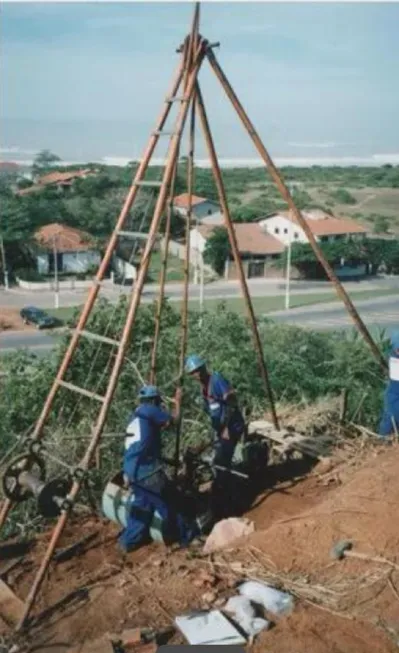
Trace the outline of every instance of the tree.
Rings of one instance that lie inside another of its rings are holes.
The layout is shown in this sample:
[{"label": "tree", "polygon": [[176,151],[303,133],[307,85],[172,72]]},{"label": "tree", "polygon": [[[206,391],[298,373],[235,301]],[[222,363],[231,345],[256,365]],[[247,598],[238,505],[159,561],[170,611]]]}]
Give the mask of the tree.
[{"label": "tree", "polygon": [[355,197],[350,194],[347,190],[343,188],[339,188],[331,193],[331,197],[338,202],[342,204],[353,205],[357,203],[357,201]]},{"label": "tree", "polygon": [[218,275],[222,275],[225,265],[226,260],[231,256],[231,247],[227,230],[223,227],[216,227],[207,241],[206,244],[203,256],[205,262],[212,266],[212,267]]},{"label": "tree", "polygon": [[57,155],[51,152],[50,150],[44,149],[39,152],[36,156],[33,163],[32,169],[32,173],[34,177],[41,175],[51,168],[52,168],[54,164],[61,161],[61,158]]},{"label": "tree", "polygon": [[388,217],[384,216],[376,216],[376,217],[373,224],[373,232],[377,234],[383,234],[388,232],[389,230],[390,224],[390,220]]}]

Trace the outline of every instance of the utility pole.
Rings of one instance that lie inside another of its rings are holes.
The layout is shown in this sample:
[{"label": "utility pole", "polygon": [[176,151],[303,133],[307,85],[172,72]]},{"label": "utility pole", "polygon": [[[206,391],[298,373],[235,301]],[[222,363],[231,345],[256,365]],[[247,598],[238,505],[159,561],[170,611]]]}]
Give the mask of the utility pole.
[{"label": "utility pole", "polygon": [[0,235],[0,252],[2,263],[4,282],[4,286],[7,291],[9,288],[9,282],[7,265],[5,255],[5,251],[3,237],[4,236]]},{"label": "utility pole", "polygon": [[290,222],[289,229],[289,238],[287,255],[286,272],[286,276],[285,299],[285,309],[289,311],[290,305],[290,285],[291,263],[291,257],[292,235],[292,225]]},{"label": "utility pole", "polygon": [[59,307],[59,292],[58,269],[58,264],[57,251],[56,240],[57,236],[55,235],[54,234],[53,242],[53,246],[54,268],[54,279],[55,301],[55,308],[58,309]]},{"label": "utility pole", "polygon": [[201,255],[200,262],[200,290],[199,299],[200,315],[200,319],[199,324],[201,328],[202,325],[202,316],[204,308],[204,265],[202,256]]},{"label": "utility pole", "polygon": [[[286,275],[285,298],[285,310],[289,311],[290,305],[290,286],[291,264],[291,257],[292,239],[293,223],[290,221],[294,218],[290,211],[290,216],[288,232],[289,239],[288,244],[287,258],[286,269]],[[293,190],[293,185],[287,185],[290,193],[292,194]]]}]

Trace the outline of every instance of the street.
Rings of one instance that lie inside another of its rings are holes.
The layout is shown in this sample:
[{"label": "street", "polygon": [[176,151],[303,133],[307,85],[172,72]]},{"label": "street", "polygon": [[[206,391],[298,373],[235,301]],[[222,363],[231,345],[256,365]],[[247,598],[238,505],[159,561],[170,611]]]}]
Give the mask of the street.
[{"label": "street", "polygon": [[[332,302],[318,305],[295,308],[288,311],[280,311],[268,314],[265,316],[281,323],[319,330],[329,330],[353,327],[353,323],[342,303]],[[399,295],[370,299],[357,302],[356,307],[360,315],[368,327],[383,328],[391,332],[399,327]],[[48,332],[38,331],[19,331],[0,334],[0,354],[26,348],[39,355],[45,354],[51,350],[61,336],[56,334],[52,335]]]},{"label": "street", "polygon": [[[55,297],[54,292],[49,290],[31,291],[14,288],[7,291],[0,287],[0,305],[9,308],[21,308],[27,305],[33,305],[44,309],[55,308]],[[252,297],[283,296],[285,292],[285,279],[249,279],[248,286]],[[347,292],[383,290],[399,289],[399,277],[381,277],[379,278],[366,279],[359,282],[346,282],[344,286]],[[224,299],[242,296],[241,288],[238,281],[218,281],[204,285],[204,299]],[[333,288],[329,281],[290,281],[290,293],[293,297],[297,294],[315,294],[324,293]],[[87,297],[88,289],[80,290],[62,290],[59,294],[59,307],[65,307],[82,305]],[[100,294],[112,302],[117,301],[121,294],[128,294],[132,291],[130,287],[113,286],[107,281]],[[170,300],[180,300],[183,294],[183,285],[179,283],[170,283],[166,285],[165,291]],[[157,297],[159,289],[158,284],[148,284],[144,286],[142,298],[143,302],[151,302]],[[200,299],[200,286],[192,283],[189,288],[190,299]]]}]

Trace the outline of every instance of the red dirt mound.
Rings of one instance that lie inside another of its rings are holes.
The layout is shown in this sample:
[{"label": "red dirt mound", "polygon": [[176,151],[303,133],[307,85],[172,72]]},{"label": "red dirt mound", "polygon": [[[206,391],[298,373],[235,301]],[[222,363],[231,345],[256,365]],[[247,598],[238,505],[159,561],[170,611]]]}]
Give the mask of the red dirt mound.
[{"label": "red dirt mound", "polygon": [[[346,538],[354,540],[354,549],[394,560],[399,548],[399,521],[396,514],[399,501],[399,448],[381,449],[370,454],[354,468],[349,466],[341,475],[342,485],[328,484],[317,469],[306,480],[281,484],[268,493],[248,515],[259,529],[236,550],[198,559],[189,551],[171,551],[154,544],[122,559],[116,548],[117,527],[94,519],[70,521],[60,544],[63,548],[86,534],[99,530],[98,541],[92,543],[86,552],[67,561],[53,564],[42,588],[34,612],[39,619],[31,632],[38,653],[42,642],[60,646],[42,652],[65,651],[67,647],[96,638],[108,631],[116,632],[137,626],[161,629],[170,626],[177,615],[201,607],[219,606],[234,593],[234,582],[250,576],[280,584],[297,597],[296,607],[291,615],[276,620],[276,627],[260,636],[251,649],[255,653],[348,653],[394,653],[399,635],[399,573],[387,565],[352,560],[334,561],[329,557],[330,548],[336,540]],[[49,538],[48,533],[38,538],[35,549],[6,580],[18,596],[25,599]],[[169,643],[184,643],[178,635]]]}]

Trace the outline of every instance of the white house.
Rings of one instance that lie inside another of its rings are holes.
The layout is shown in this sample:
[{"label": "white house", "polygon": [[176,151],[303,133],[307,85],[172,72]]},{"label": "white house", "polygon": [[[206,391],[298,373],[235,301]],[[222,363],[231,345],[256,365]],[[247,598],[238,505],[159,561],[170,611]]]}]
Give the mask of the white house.
[{"label": "white house", "polygon": [[[201,219],[216,213],[220,213],[220,207],[218,203],[205,198],[192,195],[192,216],[194,220],[202,221]],[[189,197],[188,193],[184,193],[175,197],[173,203],[173,207],[176,212],[183,216],[186,216],[188,211],[188,203]]]},{"label": "white house", "polygon": [[[364,227],[354,220],[337,218],[321,210],[301,211],[316,240],[320,242],[331,242],[339,240],[352,239],[362,239],[367,235],[367,231]],[[296,220],[289,212],[278,212],[262,218],[257,221],[259,225],[285,245],[296,242],[301,243],[309,243],[308,239],[305,233]]]},{"label": "white house", "polygon": [[89,235],[77,229],[56,223],[46,225],[35,233],[35,240],[39,247],[39,253],[36,255],[38,272],[42,274],[51,274],[55,268],[55,259],[57,259],[57,268],[58,272],[69,273],[86,273],[90,268],[97,267],[100,263],[101,258],[99,252],[95,248]]},{"label": "white house", "polygon": [[[301,211],[317,242],[332,242],[350,240],[363,240],[367,235],[367,231],[364,227],[354,220],[339,218],[320,210]],[[258,220],[258,224],[267,232],[287,247],[290,243],[309,243],[308,237],[290,212],[279,212]],[[347,264],[344,259],[340,263],[332,267],[339,278],[358,278],[367,274],[368,265],[365,263]]]}]

